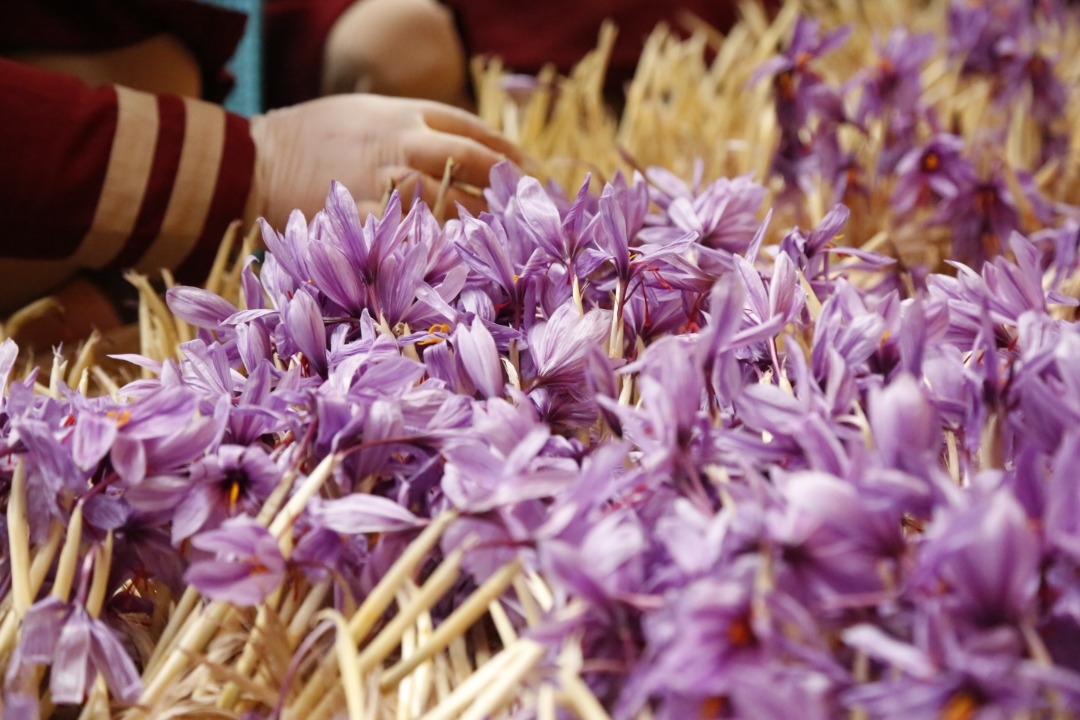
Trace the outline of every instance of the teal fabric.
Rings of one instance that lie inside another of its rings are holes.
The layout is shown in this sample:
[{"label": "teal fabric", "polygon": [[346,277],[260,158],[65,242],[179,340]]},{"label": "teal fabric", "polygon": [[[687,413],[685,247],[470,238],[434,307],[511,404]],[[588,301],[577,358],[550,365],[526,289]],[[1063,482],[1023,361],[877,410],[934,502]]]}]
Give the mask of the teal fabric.
[{"label": "teal fabric", "polygon": [[207,4],[247,13],[248,18],[243,37],[228,67],[235,77],[236,84],[224,103],[226,109],[248,117],[263,110],[262,48],[263,32],[263,0],[198,0]]}]

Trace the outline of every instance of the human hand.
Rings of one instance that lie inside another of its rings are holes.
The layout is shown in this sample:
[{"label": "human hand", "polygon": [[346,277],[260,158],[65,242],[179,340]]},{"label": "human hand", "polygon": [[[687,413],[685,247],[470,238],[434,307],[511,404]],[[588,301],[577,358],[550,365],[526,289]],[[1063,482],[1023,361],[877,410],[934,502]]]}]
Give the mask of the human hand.
[{"label": "human hand", "polygon": [[[299,208],[309,217],[323,206],[331,180],[341,181],[355,197],[361,213],[378,211],[386,191],[394,185],[407,201],[418,184],[421,198],[434,206],[447,158],[455,160],[454,180],[476,187],[486,187],[491,166],[503,159],[520,160],[519,151],[475,116],[460,109],[429,101],[358,94],[327,97],[253,117],[250,131],[256,147],[256,166],[253,202],[248,207],[277,227],[282,227],[292,209]],[[452,184],[445,197],[449,208],[457,201],[473,212],[483,209],[483,199]]]},{"label": "human hand", "polygon": [[466,98],[467,57],[451,10],[439,0],[358,0],[341,14],[329,33],[324,46],[321,85],[322,95],[362,92],[393,96],[429,99],[462,106]]}]

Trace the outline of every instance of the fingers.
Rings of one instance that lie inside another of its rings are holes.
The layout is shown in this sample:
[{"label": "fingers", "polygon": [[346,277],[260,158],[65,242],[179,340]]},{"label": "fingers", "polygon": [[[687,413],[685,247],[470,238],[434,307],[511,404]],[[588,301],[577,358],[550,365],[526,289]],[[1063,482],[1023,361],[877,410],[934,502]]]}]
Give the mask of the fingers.
[{"label": "fingers", "polygon": [[516,163],[520,163],[523,158],[521,151],[502,135],[496,132],[486,123],[476,116],[461,109],[436,103],[423,103],[422,116],[426,124],[433,130],[470,139]]},{"label": "fingers", "polygon": [[441,221],[456,216],[456,207],[459,203],[475,216],[488,208],[485,201],[482,197],[450,185],[442,194],[441,207],[437,207],[440,198],[441,180],[429,174],[405,167],[384,168],[382,173],[386,179],[386,188],[394,187],[400,192],[404,209],[408,210],[417,196],[427,204]]},{"label": "fingers", "polygon": [[403,147],[406,165],[434,177],[441,177],[444,172],[447,158],[453,158],[455,165],[453,179],[478,187],[487,187],[491,167],[505,158],[479,142],[469,138],[425,129],[410,135]]}]

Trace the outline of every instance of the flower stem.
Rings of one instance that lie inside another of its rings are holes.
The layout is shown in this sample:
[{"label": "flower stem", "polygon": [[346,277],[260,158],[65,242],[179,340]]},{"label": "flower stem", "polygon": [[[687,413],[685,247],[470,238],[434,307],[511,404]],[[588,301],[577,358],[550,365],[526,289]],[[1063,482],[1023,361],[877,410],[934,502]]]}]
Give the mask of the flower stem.
[{"label": "flower stem", "polygon": [[456,608],[453,612],[412,655],[387,670],[380,681],[380,689],[385,692],[391,689],[414,670],[423,662],[447,647],[454,638],[461,635],[483,616],[491,602],[497,600],[518,576],[521,569],[520,561],[515,559],[496,572],[464,602]]},{"label": "flower stem", "polygon": [[364,716],[364,697],[361,682],[361,674],[357,659],[356,649],[351,641],[349,630],[344,618],[335,610],[329,608],[320,612],[319,616],[331,621],[335,626],[336,630],[335,645],[335,652],[341,674],[349,720],[361,720]]},{"label": "flower stem", "polygon": [[61,552],[52,591],[52,596],[64,601],[68,599],[73,582],[82,538],[82,504],[76,504],[69,522],[65,542]]},{"label": "flower stem", "polygon": [[[440,538],[447,527],[457,516],[457,512],[451,511],[436,517],[407,548],[371,592],[349,622],[349,628],[355,643],[361,641],[393,601],[396,591],[408,576],[412,574]],[[290,708],[295,717],[307,717],[316,704],[332,685],[332,674],[335,669],[335,660],[333,656],[327,656],[311,676],[295,702]]]},{"label": "flower stem", "polygon": [[611,720],[609,715],[598,700],[578,674],[565,668],[560,673],[560,682],[565,693],[568,703],[575,712],[577,716],[583,720]]},{"label": "flower stem", "polygon": [[310,589],[306,595],[303,602],[289,624],[287,632],[287,640],[290,648],[296,648],[301,638],[303,630],[309,625],[316,612],[326,597],[332,585],[331,579],[327,578]]},{"label": "flower stem", "polygon": [[11,570],[11,590],[14,612],[19,619],[24,615],[32,603],[30,562],[29,557],[29,528],[27,520],[26,478],[27,474],[24,460],[20,458],[17,463],[12,480],[7,510],[8,533]]},{"label": "flower stem", "polygon": [[303,511],[309,501],[329,478],[340,460],[338,454],[332,454],[326,456],[293,495],[274,519],[268,528],[271,534],[282,540],[285,532]]},{"label": "flower stem", "polygon": [[506,648],[483,664],[465,680],[448,696],[425,716],[425,720],[450,720],[460,717],[471,701],[481,695],[485,688],[491,688],[496,682],[511,677],[515,682],[520,676],[514,678],[511,672],[523,664],[523,660],[528,661],[525,673],[543,656],[543,647],[534,641],[522,639],[513,645]]},{"label": "flower stem", "polygon": [[148,681],[138,702],[139,706],[152,706],[159,700],[165,691],[193,661],[194,654],[200,652],[220,628],[224,619],[233,606],[223,601],[215,601],[209,605],[204,613],[193,618],[178,641],[178,646],[172,650],[155,673],[144,681]]},{"label": "flower stem", "polygon": [[524,639],[518,642],[525,644],[517,655],[485,689],[468,709],[460,715],[461,720],[479,720],[492,716],[510,700],[517,691],[521,681],[535,666],[545,654],[544,646],[534,641]]},{"label": "flower stem", "polygon": [[[393,618],[371,641],[357,657],[357,669],[362,676],[370,673],[393,652],[400,646],[403,635],[416,621],[420,614],[429,609],[444,596],[458,580],[465,553],[471,546],[471,542],[458,547],[443,560],[411,602],[401,607]],[[339,687],[336,686],[323,696],[310,717],[316,719],[331,716],[338,703]]]},{"label": "flower stem", "polygon": [[621,359],[623,355],[624,333],[623,312],[624,296],[626,289],[625,282],[620,279],[616,284],[614,296],[612,323],[609,335],[609,357],[613,359]]},{"label": "flower stem", "polygon": [[111,530],[107,533],[104,545],[96,547],[94,551],[95,556],[94,571],[91,585],[86,604],[86,609],[91,616],[96,618],[100,615],[106,596],[108,580],[110,572],[114,541],[114,537]]},{"label": "flower stem", "polygon": [[169,618],[168,622],[147,663],[143,675],[144,682],[152,677],[158,666],[169,650],[177,637],[182,633],[191,617],[192,612],[199,599],[199,592],[192,586],[188,586],[181,597],[179,602]]}]

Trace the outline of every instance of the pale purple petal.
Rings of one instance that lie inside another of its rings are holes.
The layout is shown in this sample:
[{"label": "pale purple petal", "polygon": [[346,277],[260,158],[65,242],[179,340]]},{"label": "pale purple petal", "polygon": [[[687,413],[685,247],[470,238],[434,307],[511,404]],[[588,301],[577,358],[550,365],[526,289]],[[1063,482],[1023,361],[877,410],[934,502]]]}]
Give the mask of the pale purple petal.
[{"label": "pale purple petal", "polygon": [[868,624],[860,624],[843,631],[842,636],[844,643],[864,653],[870,657],[889,664],[894,668],[915,677],[930,678],[935,671],[934,665],[926,655],[910,645],[902,643],[886,634],[878,627]]},{"label": "pale purple petal", "polygon": [[89,660],[91,640],[90,619],[84,609],[76,608],[61,629],[50,679],[50,689],[53,700],[58,703],[82,703],[86,695],[90,669]]},{"label": "pale purple petal", "polygon": [[218,328],[223,322],[237,311],[236,307],[219,296],[206,290],[187,286],[177,286],[169,289],[166,294],[166,300],[171,311],[179,318],[197,327],[213,329]]},{"label": "pale purple petal", "polygon": [[520,215],[525,227],[537,244],[541,247],[554,259],[566,259],[567,250],[564,246],[564,239],[561,220],[558,210],[545,189],[535,178],[525,176],[519,181],[516,196]]},{"label": "pale purple petal", "polygon": [[91,413],[82,413],[77,417],[72,439],[72,456],[78,466],[85,470],[90,470],[96,466],[112,447],[117,435],[117,423],[110,418]]},{"label": "pale purple petal", "polygon": [[284,576],[285,561],[277,541],[266,528],[256,523],[249,517],[239,516],[223,523],[219,529],[195,536],[191,544],[197,548],[217,553],[217,559],[194,562],[185,575],[185,580],[197,588],[207,598],[226,600],[241,606],[259,605],[278,585]]},{"label": "pale purple petal", "polygon": [[309,506],[308,513],[315,524],[338,533],[353,534],[395,532],[412,529],[420,526],[425,522],[396,502],[380,496],[365,494],[353,494],[337,499],[314,499]]},{"label": "pale purple petal", "polygon": [[503,379],[501,362],[493,337],[479,318],[474,318],[470,329],[459,324],[454,336],[454,342],[458,351],[457,355],[470,379],[485,398],[495,397],[502,393]]},{"label": "pale purple petal", "polygon": [[296,293],[290,302],[286,313],[285,322],[291,336],[297,347],[318,374],[325,376],[327,368],[327,351],[326,332],[322,314],[314,299],[306,292],[301,291]]},{"label": "pale purple petal", "polygon": [[138,671],[134,663],[112,631],[101,622],[92,622],[90,628],[92,639],[90,650],[91,660],[104,679],[113,697],[123,703],[136,703],[142,691],[142,682]]}]

